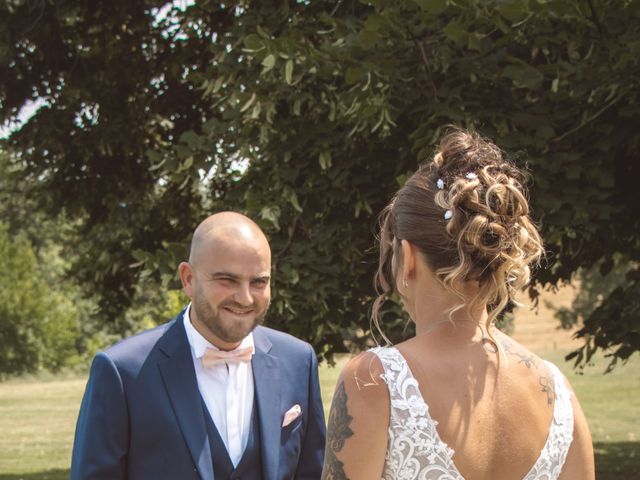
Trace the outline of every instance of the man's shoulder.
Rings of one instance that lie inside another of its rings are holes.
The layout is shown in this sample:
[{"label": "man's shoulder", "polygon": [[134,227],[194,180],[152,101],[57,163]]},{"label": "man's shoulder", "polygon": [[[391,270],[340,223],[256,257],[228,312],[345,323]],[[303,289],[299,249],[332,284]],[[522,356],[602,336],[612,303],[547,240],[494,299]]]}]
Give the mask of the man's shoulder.
[{"label": "man's shoulder", "polygon": [[123,339],[106,349],[104,353],[115,361],[128,359],[132,356],[138,357],[148,355],[158,344],[168,331],[179,326],[182,318],[182,313],[172,320],[153,328],[138,333]]},{"label": "man's shoulder", "polygon": [[303,353],[308,354],[313,350],[310,344],[290,334],[264,326],[258,326],[254,331],[254,337],[266,337],[272,344],[275,349],[282,348],[290,349],[292,353]]}]

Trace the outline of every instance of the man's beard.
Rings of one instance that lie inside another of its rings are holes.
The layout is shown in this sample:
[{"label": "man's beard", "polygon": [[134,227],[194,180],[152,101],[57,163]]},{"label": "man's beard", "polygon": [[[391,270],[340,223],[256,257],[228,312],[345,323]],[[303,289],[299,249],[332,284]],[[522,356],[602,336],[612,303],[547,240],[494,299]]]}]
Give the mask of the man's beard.
[{"label": "man's beard", "polygon": [[221,317],[220,312],[225,307],[229,307],[241,309],[247,309],[232,302],[221,304],[215,312],[210,305],[199,296],[200,298],[194,300],[192,305],[198,320],[203,325],[218,338],[226,343],[239,343],[258,325],[262,323],[268,310],[269,305],[260,313],[254,318],[252,323],[248,327],[245,321],[229,321],[225,322]]}]

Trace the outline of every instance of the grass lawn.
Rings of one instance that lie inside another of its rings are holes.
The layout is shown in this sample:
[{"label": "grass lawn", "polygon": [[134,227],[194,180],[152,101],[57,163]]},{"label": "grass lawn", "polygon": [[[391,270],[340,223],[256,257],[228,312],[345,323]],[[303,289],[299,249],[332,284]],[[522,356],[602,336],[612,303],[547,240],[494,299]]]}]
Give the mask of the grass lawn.
[{"label": "grass lawn", "polygon": [[[77,413],[85,382],[85,378],[59,379],[48,379],[12,380],[0,384],[0,480],[60,480],[68,478],[71,446]],[[601,375],[607,361],[600,359],[581,375],[574,373],[569,364],[562,363],[563,352],[553,351],[541,355],[555,362],[570,379],[586,413],[593,435],[596,451],[597,479],[602,480],[625,480],[640,478],[640,358],[636,358],[626,366],[618,368],[611,374]],[[322,392],[327,414],[340,368],[347,359],[342,357],[334,369],[323,364],[320,371]]]},{"label": "grass lawn", "polygon": [[70,461],[72,441],[79,405],[86,380],[82,379],[48,380],[16,380],[0,383],[0,461],[0,479],[61,479],[68,478],[68,469]]}]

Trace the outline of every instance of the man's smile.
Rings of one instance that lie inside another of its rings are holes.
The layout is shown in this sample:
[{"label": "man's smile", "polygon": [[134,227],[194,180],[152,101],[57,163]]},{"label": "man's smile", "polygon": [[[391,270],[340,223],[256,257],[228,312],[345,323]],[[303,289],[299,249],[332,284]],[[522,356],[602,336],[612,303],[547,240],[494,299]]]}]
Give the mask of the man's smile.
[{"label": "man's smile", "polygon": [[236,315],[247,315],[253,312],[253,308],[247,309],[241,309],[227,306],[222,308]]}]

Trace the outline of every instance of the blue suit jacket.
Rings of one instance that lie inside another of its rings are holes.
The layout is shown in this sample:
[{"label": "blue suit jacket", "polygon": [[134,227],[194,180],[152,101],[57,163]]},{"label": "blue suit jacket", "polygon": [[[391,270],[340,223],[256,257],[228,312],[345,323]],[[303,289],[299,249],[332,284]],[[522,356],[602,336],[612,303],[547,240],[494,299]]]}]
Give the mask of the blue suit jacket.
[{"label": "blue suit jacket", "polygon": [[[72,457],[71,480],[90,479],[213,479],[212,457],[190,348],[183,325],[183,312],[171,322],[129,338],[95,355],[78,419]],[[256,401],[259,416],[261,449],[265,480],[302,479],[320,479],[325,441],[325,423],[319,388],[316,357],[310,345],[289,335],[259,326],[254,331],[255,353],[252,360]],[[285,412],[297,404],[301,406],[303,414],[286,427],[281,427]]]}]

